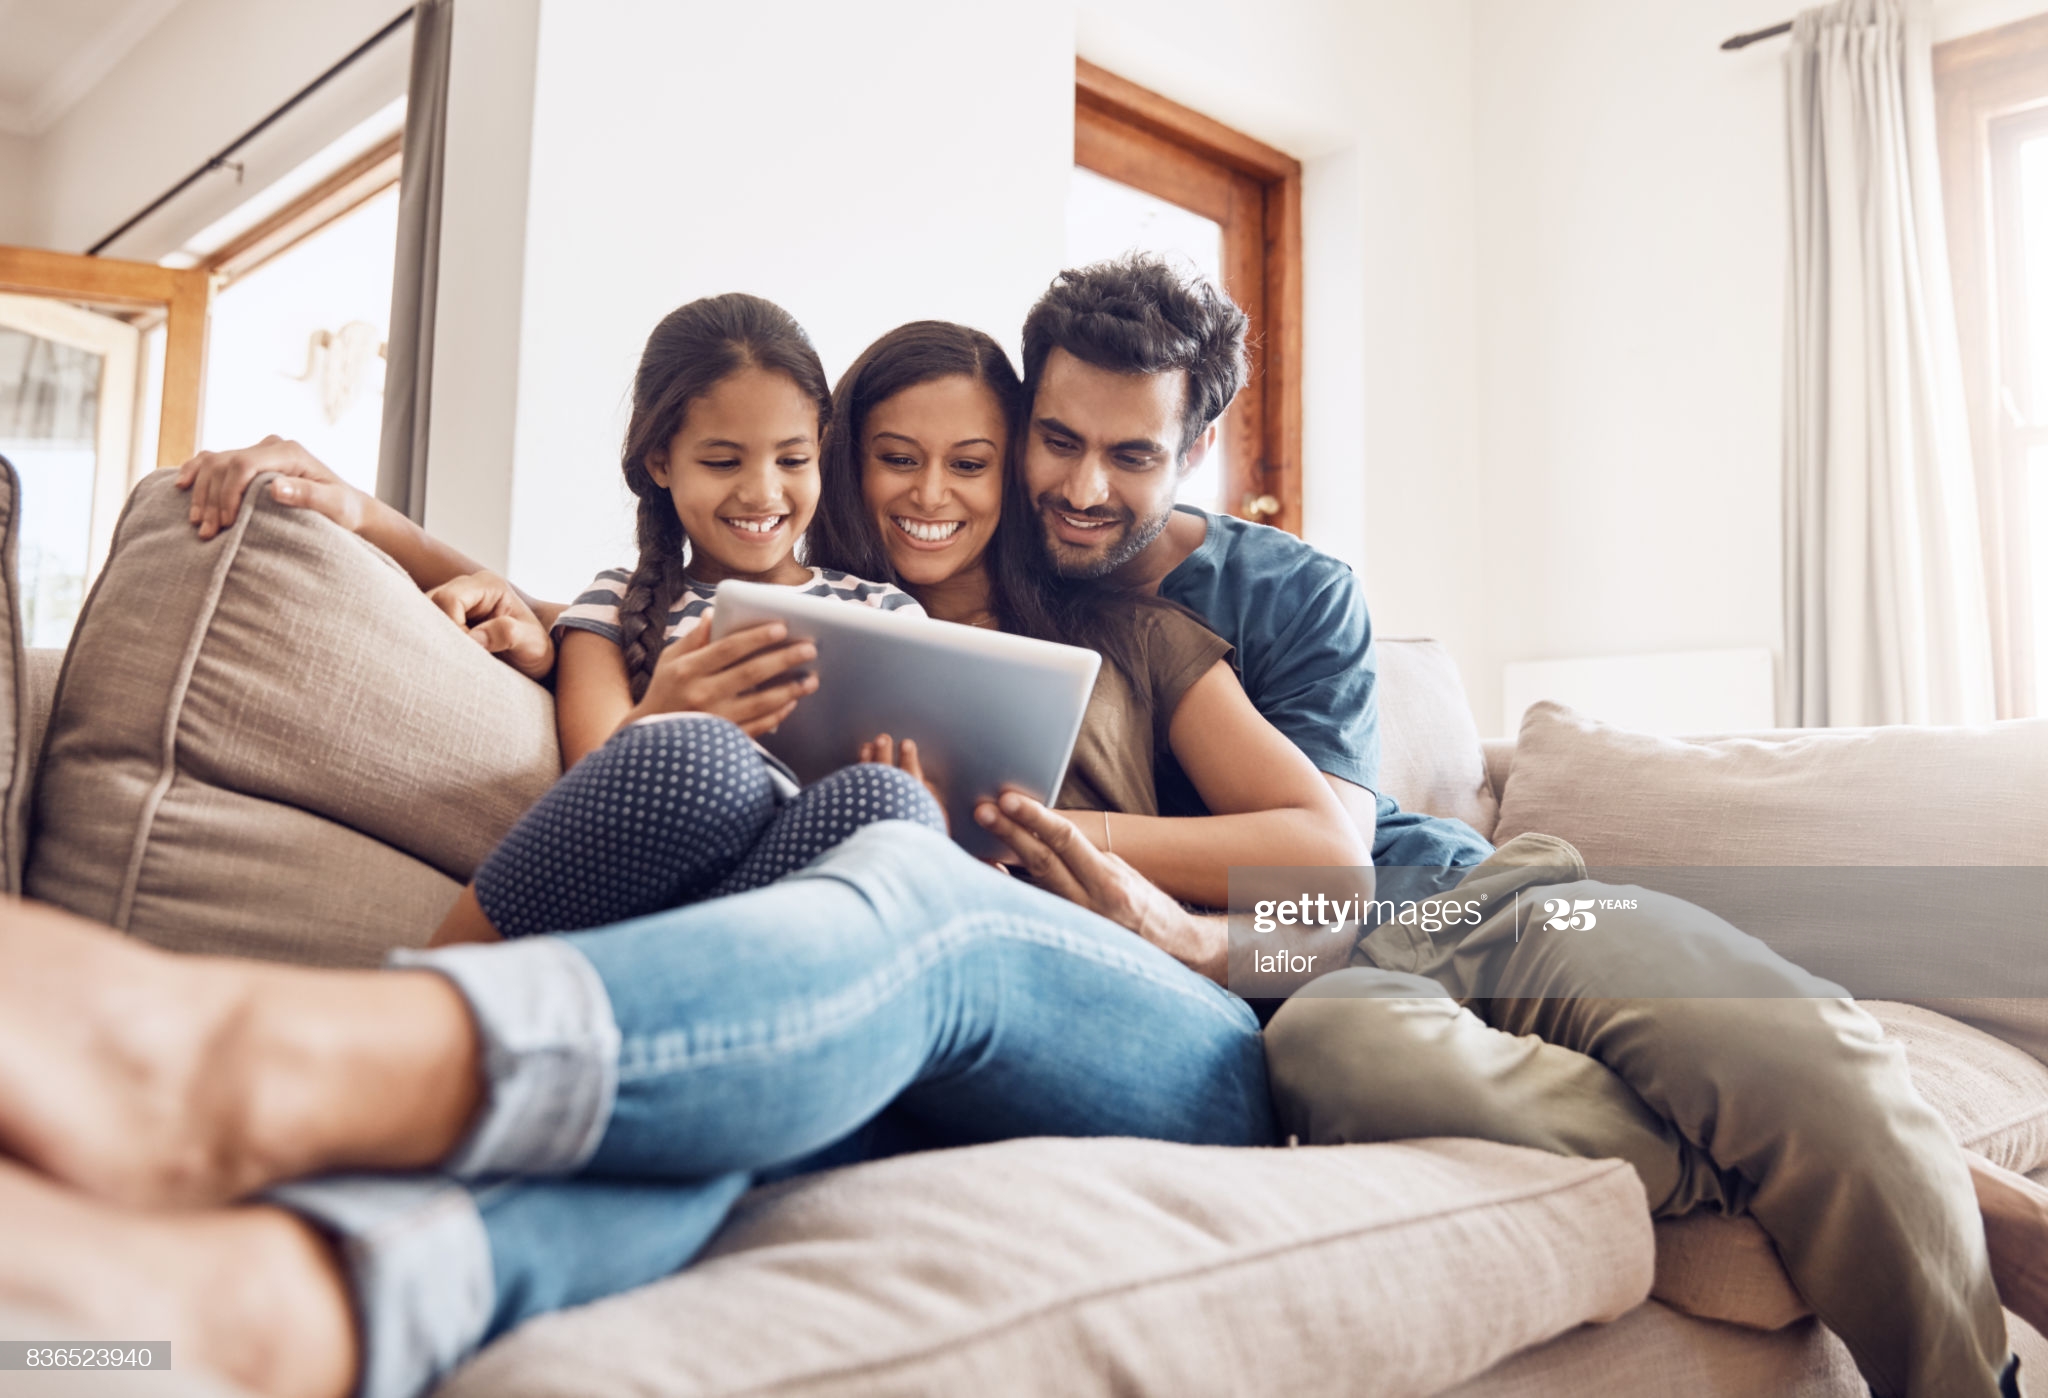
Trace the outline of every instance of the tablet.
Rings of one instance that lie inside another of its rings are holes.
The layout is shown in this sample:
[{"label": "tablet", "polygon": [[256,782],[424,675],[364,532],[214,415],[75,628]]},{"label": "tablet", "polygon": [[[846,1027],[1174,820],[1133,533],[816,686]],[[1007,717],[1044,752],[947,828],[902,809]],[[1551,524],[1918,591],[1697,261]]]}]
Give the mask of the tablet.
[{"label": "tablet", "polygon": [[951,834],[970,853],[986,858],[1008,849],[973,821],[974,803],[1011,785],[1049,805],[1062,783],[1102,658],[1090,650],[920,617],[893,615],[861,604],[808,595],[787,587],[728,580],[717,585],[713,610],[713,639],[762,622],[782,621],[792,639],[814,642],[819,689],[802,700],[777,731],[758,740],[807,784],[856,761],[862,743],[882,733],[916,742],[925,774],[944,795]]}]

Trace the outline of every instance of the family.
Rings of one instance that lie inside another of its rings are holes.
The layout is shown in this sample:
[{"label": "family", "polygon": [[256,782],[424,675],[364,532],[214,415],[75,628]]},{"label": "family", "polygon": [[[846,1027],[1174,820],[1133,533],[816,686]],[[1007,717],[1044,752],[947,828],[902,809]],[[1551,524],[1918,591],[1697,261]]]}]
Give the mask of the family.
[{"label": "family", "polygon": [[[690,302],[655,327],[636,374],[621,466],[637,504],[638,556],[562,607],[534,601],[281,441],[196,458],[179,472],[202,540],[227,527],[260,473],[279,503],[318,510],[384,549],[478,642],[554,689],[565,774],[478,869],[433,941],[369,973],[164,954],[50,909],[16,906],[0,922],[0,1291],[125,1332],[176,1335],[186,1356],[265,1394],[397,1398],[425,1392],[482,1345],[533,1315],[629,1289],[689,1265],[741,1193],[762,1180],[898,1152],[1033,1135],[1119,1135],[1256,1148],[1463,1135],[1633,1164],[1657,1215],[1746,1210],[1767,1230],[1796,1285],[1881,1395],[2018,1393],[2001,1305],[2048,1324],[2048,1193],[1960,1149],[1874,1021],[1849,998],[1703,910],[1652,893],[1625,946],[1608,929],[1541,937],[1513,904],[1434,943],[1363,938],[1346,967],[1259,1011],[1224,988],[1229,866],[1371,866],[1487,893],[1590,883],[1568,843],[1530,834],[1493,849],[1466,825],[1401,811],[1380,788],[1373,635],[1355,575],[1285,533],[1174,503],[1246,375],[1244,314],[1215,288],[1151,257],[1061,273],[1024,321],[1022,377],[993,338],[957,324],[914,322],[883,335],[830,387],[808,337],[784,310],[740,293]],[[1065,785],[1051,803],[991,792],[974,814],[1013,853],[1003,868],[973,860],[949,838],[913,742],[878,733],[839,772],[801,788],[756,741],[817,694],[810,647],[770,625],[711,639],[712,591],[726,578],[778,584],[853,604],[1088,646],[1105,657]],[[1687,999],[1699,965],[1724,969],[1740,993]]]}]

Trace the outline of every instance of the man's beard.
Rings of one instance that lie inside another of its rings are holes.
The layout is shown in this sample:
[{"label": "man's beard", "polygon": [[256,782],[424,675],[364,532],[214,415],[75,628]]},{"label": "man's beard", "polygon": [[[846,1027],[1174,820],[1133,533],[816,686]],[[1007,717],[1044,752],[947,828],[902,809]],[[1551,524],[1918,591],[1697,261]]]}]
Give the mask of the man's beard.
[{"label": "man's beard", "polygon": [[[1094,509],[1084,511],[1071,508],[1063,499],[1046,495],[1037,500],[1041,529],[1041,541],[1047,562],[1059,576],[1080,580],[1095,580],[1113,573],[1141,554],[1165,529],[1173,513],[1171,507],[1157,516],[1141,520],[1131,511]],[[1122,529],[1113,542],[1097,552],[1058,538],[1052,518],[1055,513],[1081,518],[1121,521]]]}]

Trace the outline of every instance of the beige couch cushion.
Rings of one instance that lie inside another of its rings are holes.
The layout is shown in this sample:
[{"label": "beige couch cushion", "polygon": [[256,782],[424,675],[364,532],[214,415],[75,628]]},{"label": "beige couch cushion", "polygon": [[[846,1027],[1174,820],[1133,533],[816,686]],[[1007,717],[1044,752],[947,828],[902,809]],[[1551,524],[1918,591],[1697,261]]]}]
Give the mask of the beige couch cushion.
[{"label": "beige couch cushion", "polygon": [[[1976,728],[1917,727],[1779,731],[1706,739],[1667,739],[1600,723],[1551,702],[1529,709],[1507,778],[1494,840],[1537,829],[1570,840],[1595,869],[1686,865],[1658,883],[1665,891],[1706,904],[1808,969],[1857,989],[1934,1008],[2048,1060],[2048,999],[1988,997],[2008,983],[2012,941],[2028,942],[2032,929],[2011,923],[1997,937],[1963,943],[1941,937],[1962,873],[1934,883],[1913,876],[1922,867],[2043,866],[2048,853],[2048,719],[2013,721]],[[1838,893],[1794,910],[1778,901],[1783,882],[1746,885],[1715,871],[1755,866],[1858,866],[1898,872],[1839,879]],[[1883,927],[1869,921],[1870,899],[1893,879]],[[2020,887],[2008,873],[1984,884],[1986,903]]]},{"label": "beige couch cushion", "polygon": [[1395,638],[1376,641],[1382,758],[1381,790],[1407,810],[1464,820],[1483,835],[1491,834],[1497,814],[1497,801],[1486,776],[1478,734],[1456,665],[1447,649],[1434,640]]},{"label": "beige couch cushion", "polygon": [[1188,1147],[1141,1141],[1040,1139],[900,1157],[789,1183],[746,1199],[703,1260],[673,1279],[578,1310],[537,1319],[489,1349],[442,1387],[441,1398],[501,1398],[578,1392],[687,1395],[978,1394],[1336,1395],[1433,1393],[1582,1322],[1621,1316],[1645,1297],[1652,1269],[1647,1216],[1639,1180],[1619,1161],[1576,1161],[1484,1142],[1448,1141],[1270,1151]]},{"label": "beige couch cushion", "polygon": [[1572,841],[1590,865],[2031,865],[2048,862],[2048,719],[2012,721],[1979,728],[1889,728],[1777,731],[1708,739],[1677,739],[1648,735],[1598,722],[1553,702],[1532,705],[1523,720],[1494,835],[1497,844],[1532,830]]},{"label": "beige couch cushion", "polygon": [[1610,1395],[1682,1395],[1686,1398],[1870,1398],[1868,1384],[1861,1380],[1844,1345],[1812,1319],[1772,1334],[1690,1317],[1653,1301],[1608,1326],[1585,1326],[1547,1344],[1516,1355],[1479,1378],[1449,1390],[1446,1398],[1606,1398]]},{"label": "beige couch cushion", "polygon": [[81,616],[57,686],[40,774],[29,892],[171,948],[217,948],[342,965],[374,960],[386,946],[423,940],[480,859],[559,771],[549,694],[491,657],[439,614],[390,560],[318,515],[279,508],[259,481],[233,527],[206,544],[196,539],[169,473],[156,473],[136,488],[117,528],[112,554]]}]

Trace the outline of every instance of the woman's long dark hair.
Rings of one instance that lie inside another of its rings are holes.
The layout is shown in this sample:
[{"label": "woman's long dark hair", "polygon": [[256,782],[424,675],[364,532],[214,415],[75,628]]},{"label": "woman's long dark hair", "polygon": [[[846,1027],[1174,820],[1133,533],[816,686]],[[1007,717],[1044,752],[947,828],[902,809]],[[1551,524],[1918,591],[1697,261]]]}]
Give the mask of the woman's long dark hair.
[{"label": "woman's long dark hair", "polygon": [[821,500],[806,540],[806,561],[864,578],[906,586],[890,563],[880,526],[864,499],[865,426],[872,409],[900,392],[942,378],[966,375],[990,389],[1005,417],[1001,514],[984,557],[995,621],[1003,631],[1095,649],[1136,681],[1131,613],[1147,605],[1172,605],[1101,581],[1083,582],[1059,578],[1044,561],[1036,509],[1022,474],[1022,386],[1002,346],[984,332],[947,321],[911,321],[887,333],[865,349],[836,384],[821,461]]},{"label": "woman's long dark hair", "polygon": [[785,375],[818,405],[820,431],[829,419],[831,400],[823,367],[807,334],[788,312],[762,298],[742,293],[729,293],[695,300],[668,314],[650,334],[634,378],[632,409],[621,458],[625,481],[638,500],[636,524],[637,561],[620,606],[621,646],[635,701],[643,696],[664,641],[669,612],[684,591],[686,540],[670,494],[649,474],[648,460],[667,449],[683,426],[690,405],[730,375],[750,366]]}]

